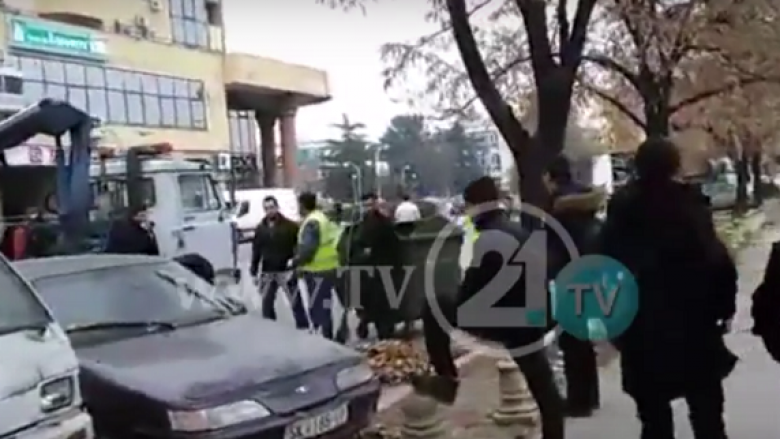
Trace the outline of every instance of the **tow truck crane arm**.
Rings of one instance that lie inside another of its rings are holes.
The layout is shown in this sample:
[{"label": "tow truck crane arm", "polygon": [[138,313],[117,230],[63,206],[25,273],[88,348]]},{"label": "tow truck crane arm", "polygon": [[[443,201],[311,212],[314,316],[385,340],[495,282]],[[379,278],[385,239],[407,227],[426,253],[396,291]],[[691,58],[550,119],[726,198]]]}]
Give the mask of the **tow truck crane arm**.
[{"label": "tow truck crane arm", "polygon": [[[55,139],[56,151],[55,157],[57,170],[57,189],[56,193],[59,219],[65,244],[69,249],[79,245],[88,227],[92,195],[90,189],[89,174],[91,142],[90,137],[95,121],[90,115],[66,102],[53,99],[45,99],[19,111],[8,118],[0,122],[0,152],[20,145],[39,134],[49,135]],[[63,137],[66,133],[70,135],[70,147],[66,150],[63,145]]]}]

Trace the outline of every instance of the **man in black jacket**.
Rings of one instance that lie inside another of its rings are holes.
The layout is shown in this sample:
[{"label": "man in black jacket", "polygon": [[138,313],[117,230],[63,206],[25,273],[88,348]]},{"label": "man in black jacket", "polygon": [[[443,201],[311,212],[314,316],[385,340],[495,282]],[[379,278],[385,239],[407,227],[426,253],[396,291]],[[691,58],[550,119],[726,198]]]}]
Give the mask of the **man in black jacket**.
[{"label": "man in black jacket", "polygon": [[[545,182],[552,196],[551,215],[560,223],[576,246],[580,255],[593,254],[598,251],[597,243],[601,222],[597,217],[597,213],[606,201],[605,193],[597,188],[592,188],[578,183],[574,180],[569,160],[561,155],[550,165],[546,174]],[[569,417],[587,417],[600,406],[597,359],[593,344],[586,340],[580,340],[568,333],[560,334],[559,343],[563,355],[567,389],[566,408]],[[550,270],[554,276],[570,261],[569,253],[560,239],[556,239],[555,233],[549,233],[552,237],[549,250],[552,257]]]},{"label": "man in black jacket", "polygon": [[[295,300],[293,295],[297,294],[297,280],[290,273],[288,266],[289,262],[294,256],[297,243],[298,225],[283,215],[279,210],[278,200],[272,196],[268,196],[263,201],[263,205],[266,215],[256,228],[252,246],[252,257],[250,267],[250,274],[260,285],[262,296],[262,312],[264,317],[276,320],[275,304],[279,287],[284,288],[293,305],[293,312],[297,326],[301,329],[308,328],[308,319],[301,300]],[[262,277],[258,278],[260,270],[262,267]]]},{"label": "man in black jacket", "polygon": [[[530,240],[531,234],[518,223],[511,221],[500,205],[500,193],[493,178],[483,177],[469,184],[464,193],[467,209],[479,234],[474,246],[472,262],[466,271],[455,301],[447,295],[436,296],[438,311],[429,306],[423,316],[423,323],[426,347],[436,375],[417,377],[413,383],[417,391],[431,396],[445,403],[452,403],[457,395],[458,374],[450,348],[450,337],[447,326],[464,330],[477,336],[503,345],[515,355],[515,360],[527,381],[529,389],[540,409],[543,439],[564,439],[563,403],[554,381],[553,373],[543,346],[544,326],[522,326],[509,322],[496,324],[495,319],[484,323],[463,321],[464,316],[482,321],[491,317],[467,312],[462,305],[483,293],[483,302],[490,301],[492,292],[500,293],[500,298],[492,308],[486,308],[484,312],[496,311],[496,308],[524,307],[529,299],[526,289],[527,278],[533,270],[524,270],[518,276],[518,267],[511,262],[520,249],[546,258],[546,251]],[[542,273],[538,293],[546,294],[546,273]]]},{"label": "man in black jacket", "polygon": [[119,219],[112,223],[109,232],[105,249],[105,253],[126,254],[155,255],[159,255],[160,253],[156,237],[153,231],[152,223],[148,220],[146,208],[137,208],[130,210],[125,218]]}]

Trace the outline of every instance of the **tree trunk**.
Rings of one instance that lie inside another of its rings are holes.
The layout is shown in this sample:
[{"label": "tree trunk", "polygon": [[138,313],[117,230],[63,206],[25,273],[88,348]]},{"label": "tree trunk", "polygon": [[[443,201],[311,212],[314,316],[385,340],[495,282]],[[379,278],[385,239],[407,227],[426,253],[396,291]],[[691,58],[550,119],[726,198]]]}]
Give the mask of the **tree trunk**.
[{"label": "tree trunk", "polygon": [[668,137],[670,133],[670,115],[667,104],[656,102],[654,105],[651,99],[645,106],[646,134],[648,138],[653,137]]},{"label": "tree trunk", "polygon": [[749,158],[744,148],[741,149],[736,157],[735,168],[737,180],[736,197],[734,208],[735,213],[739,215],[744,214],[749,209],[749,201],[747,187],[749,180]]},{"label": "tree trunk", "polygon": [[750,170],[753,180],[753,200],[756,207],[760,207],[763,203],[764,199],[764,187],[762,183],[762,151],[759,149],[751,154],[750,161]]}]

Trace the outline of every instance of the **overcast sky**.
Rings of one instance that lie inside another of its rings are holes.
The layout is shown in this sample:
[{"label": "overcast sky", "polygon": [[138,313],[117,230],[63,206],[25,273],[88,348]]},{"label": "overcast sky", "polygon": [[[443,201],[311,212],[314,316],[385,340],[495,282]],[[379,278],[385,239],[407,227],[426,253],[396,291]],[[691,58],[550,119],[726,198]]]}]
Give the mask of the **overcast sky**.
[{"label": "overcast sky", "polygon": [[224,2],[227,46],[229,50],[261,55],[320,68],[328,72],[333,96],[330,102],[305,108],[298,115],[299,140],[317,140],[336,136],[329,124],[340,121],[342,112],[348,114],[352,120],[365,123],[372,138],[380,136],[392,116],[409,109],[400,104],[394,104],[384,91],[381,70],[383,66],[379,56],[379,49],[382,43],[412,39],[436,28],[422,19],[428,5],[426,0],[407,1],[380,0],[375,3],[369,1],[364,15],[357,11],[346,13],[340,10],[332,10],[316,4],[315,0],[253,0],[233,0]]}]

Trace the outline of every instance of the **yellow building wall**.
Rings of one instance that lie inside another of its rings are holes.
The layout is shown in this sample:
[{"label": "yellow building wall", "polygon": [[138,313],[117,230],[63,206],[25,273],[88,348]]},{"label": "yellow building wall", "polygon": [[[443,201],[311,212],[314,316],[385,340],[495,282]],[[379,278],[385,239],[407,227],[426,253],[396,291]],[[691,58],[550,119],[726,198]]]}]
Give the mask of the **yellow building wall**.
[{"label": "yellow building wall", "polygon": [[[79,14],[103,19],[105,27],[111,27],[115,19],[130,23],[136,16],[145,15],[157,41],[147,41],[127,36],[78,28],[73,30],[82,33],[86,31],[104,38],[107,44],[107,65],[146,72],[200,80],[204,82],[208,124],[208,131],[169,129],[106,125],[104,129],[107,134],[104,143],[112,145],[118,143],[127,146],[137,143],[164,141],[171,142],[178,150],[208,152],[229,149],[229,134],[223,72],[223,52],[183,48],[163,42],[170,40],[170,24],[166,10],[150,14],[147,2],[120,0],[45,0],[29,1],[11,0],[11,2],[31,6],[42,12],[58,12],[81,11]],[[9,34],[6,13],[0,13],[0,29],[7,45]],[[52,140],[45,137],[32,141],[43,144],[50,144]],[[50,22],[54,26],[67,28],[66,23]],[[222,41],[215,41],[216,46],[221,47]],[[162,1],[163,7],[167,9],[167,1]],[[221,32],[214,32],[215,36],[221,36]],[[33,9],[21,8],[29,12]]]}]

